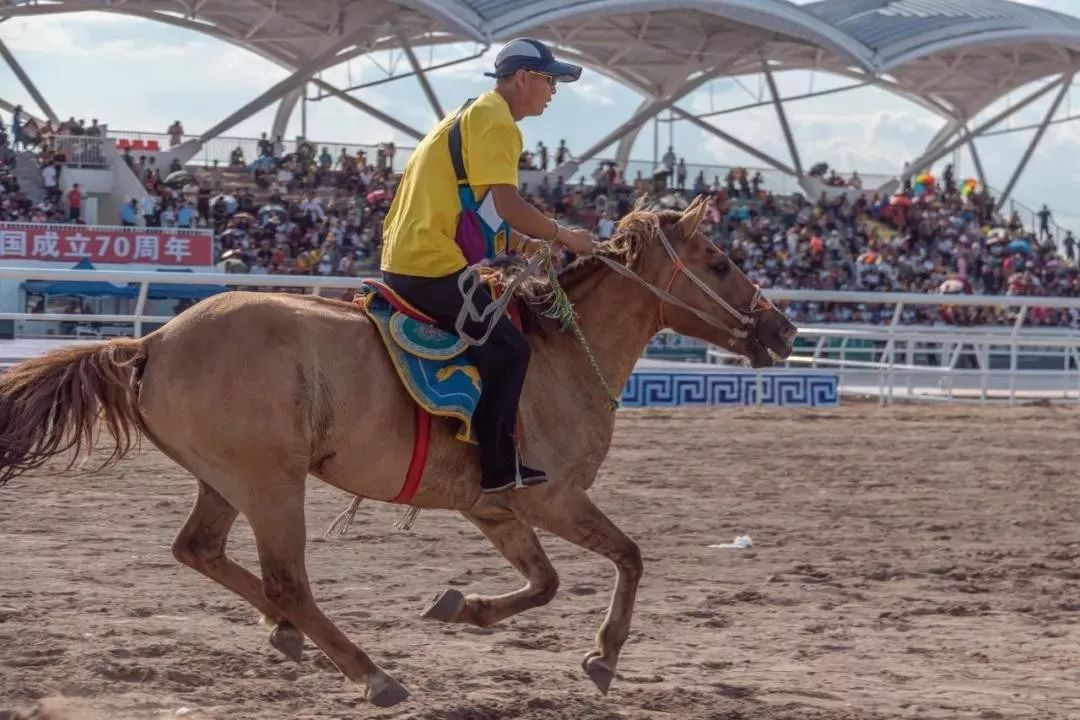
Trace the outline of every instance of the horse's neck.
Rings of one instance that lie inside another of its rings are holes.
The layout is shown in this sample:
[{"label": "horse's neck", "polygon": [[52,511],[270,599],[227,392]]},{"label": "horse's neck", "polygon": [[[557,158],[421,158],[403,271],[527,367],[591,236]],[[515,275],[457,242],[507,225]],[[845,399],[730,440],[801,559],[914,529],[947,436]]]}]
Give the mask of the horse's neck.
[{"label": "horse's neck", "polygon": [[[656,304],[651,295],[641,287],[605,268],[598,268],[593,276],[586,279],[568,293],[577,314],[581,329],[611,392],[618,398],[655,330]],[[571,356],[576,372],[580,372],[592,382],[598,382],[582,348],[573,340],[576,350]]]}]

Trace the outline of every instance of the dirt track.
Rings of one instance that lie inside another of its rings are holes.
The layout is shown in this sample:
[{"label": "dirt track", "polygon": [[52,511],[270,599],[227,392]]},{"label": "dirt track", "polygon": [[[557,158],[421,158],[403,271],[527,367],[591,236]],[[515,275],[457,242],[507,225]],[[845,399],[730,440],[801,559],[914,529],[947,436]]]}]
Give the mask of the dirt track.
[{"label": "dirt track", "polygon": [[[450,513],[425,512],[411,534],[391,529],[398,509],[369,504],[347,538],[322,543],[320,534],[347,502],[340,492],[312,483],[309,500],[309,568],[317,598],[331,617],[414,693],[410,701],[387,711],[371,708],[310,644],[299,666],[279,657],[244,601],[174,562],[167,547],[190,507],[194,485],[186,473],[152,449],[103,475],[61,479],[42,472],[0,490],[0,711],[30,711],[43,697],[59,718],[228,718],[385,718],[420,720],[683,718],[718,720],[909,718],[1080,718],[1080,410],[1061,408],[969,409],[852,405],[836,411],[622,410],[615,443],[593,496],[642,546],[647,564],[633,629],[610,696],[602,698],[578,668],[605,610],[614,574],[605,562],[551,537],[544,538],[563,581],[555,602],[488,630],[423,622],[417,616],[429,596],[448,586],[487,593],[506,592],[522,582],[470,524]],[[230,548],[240,562],[256,567],[250,531],[240,522]],[[753,550],[708,548],[743,534],[753,537]]]}]

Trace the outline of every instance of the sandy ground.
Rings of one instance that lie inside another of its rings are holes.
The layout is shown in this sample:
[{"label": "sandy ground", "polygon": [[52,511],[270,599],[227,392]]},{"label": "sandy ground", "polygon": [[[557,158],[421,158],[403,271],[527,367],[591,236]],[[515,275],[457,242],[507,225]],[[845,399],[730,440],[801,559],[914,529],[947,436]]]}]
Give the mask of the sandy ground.
[{"label": "sandy ground", "polygon": [[[266,641],[268,631],[240,599],[174,562],[167,547],[190,507],[194,482],[152,448],[107,474],[62,478],[43,472],[0,489],[0,718],[21,713],[76,718],[386,718],[418,720],[685,718],[716,720],[911,718],[1080,718],[1080,408],[877,407],[866,403],[835,410],[621,410],[615,443],[593,496],[642,546],[647,564],[634,626],[610,695],[602,698],[578,668],[604,612],[614,573],[606,562],[546,535],[544,539],[563,581],[556,601],[491,629],[438,625],[417,617],[429,597],[448,586],[489,593],[513,590],[522,582],[471,525],[453,513],[425,512],[410,534],[392,529],[397,508],[369,504],[347,537],[323,542],[321,533],[347,502],[343,493],[314,483],[309,494],[309,565],[316,596],[330,616],[414,693],[410,701],[386,711],[370,707],[309,643],[302,664],[286,661]],[[232,553],[254,568],[252,536],[242,521],[233,533]],[[744,534],[753,537],[752,550],[709,548]]]}]

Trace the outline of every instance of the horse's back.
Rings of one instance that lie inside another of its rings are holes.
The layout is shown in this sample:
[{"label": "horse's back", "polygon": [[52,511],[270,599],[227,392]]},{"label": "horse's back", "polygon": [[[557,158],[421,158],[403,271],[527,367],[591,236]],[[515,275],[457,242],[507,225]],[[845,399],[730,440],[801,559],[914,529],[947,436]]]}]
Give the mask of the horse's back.
[{"label": "horse's back", "polygon": [[[148,358],[139,400],[153,438],[171,456],[198,476],[199,472],[178,456],[214,457],[214,465],[238,464],[244,467],[296,468],[356,494],[385,500],[396,495],[407,472],[414,447],[415,405],[402,385],[371,321],[351,303],[309,296],[237,291],[214,296],[197,304],[147,338]],[[472,457],[455,446],[449,429],[433,433],[432,460],[450,455]]]}]

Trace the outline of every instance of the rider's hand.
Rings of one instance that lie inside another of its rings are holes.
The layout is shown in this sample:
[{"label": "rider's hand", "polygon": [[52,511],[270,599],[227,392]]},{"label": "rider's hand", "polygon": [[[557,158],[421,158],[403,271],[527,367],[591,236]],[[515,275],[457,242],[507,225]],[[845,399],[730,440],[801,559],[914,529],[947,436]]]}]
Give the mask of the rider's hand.
[{"label": "rider's hand", "polygon": [[569,251],[578,256],[584,256],[591,255],[594,250],[594,239],[591,233],[583,229],[560,227],[560,231],[555,241],[565,246]]}]

